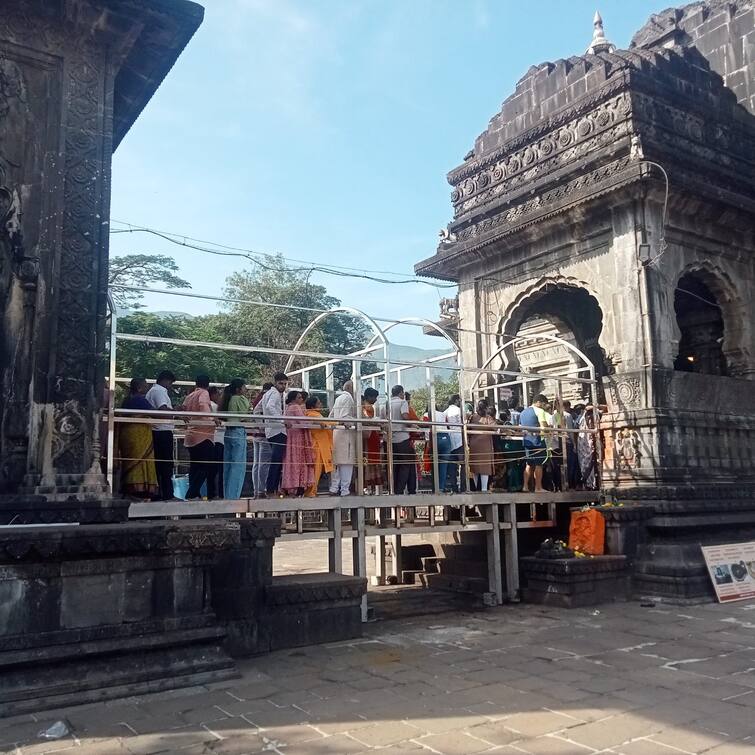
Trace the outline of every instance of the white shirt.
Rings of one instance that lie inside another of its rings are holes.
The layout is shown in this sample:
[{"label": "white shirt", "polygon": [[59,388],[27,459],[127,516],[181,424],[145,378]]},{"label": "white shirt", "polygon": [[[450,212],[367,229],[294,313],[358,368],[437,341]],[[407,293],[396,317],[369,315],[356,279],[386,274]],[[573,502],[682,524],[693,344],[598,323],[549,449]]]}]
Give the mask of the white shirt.
[{"label": "white shirt", "polygon": [[[436,409],[432,413],[432,421],[440,423],[446,423],[446,413],[440,410]],[[438,425],[434,427],[437,434],[444,434],[448,435],[448,430],[447,426],[443,425]],[[426,436],[429,440],[429,436],[427,433]],[[431,434],[432,430],[431,428],[430,432]]]},{"label": "white shirt", "polygon": [[286,428],[282,418],[284,414],[284,394],[279,392],[274,385],[265,395],[260,403],[262,415],[268,418],[280,418],[280,420],[271,419],[265,421],[265,436],[269,439],[279,434],[287,434]]},{"label": "white shirt", "polygon": [[[173,408],[169,393],[164,386],[154,383],[146,393],[145,397],[148,402],[154,409],[158,410],[164,407]],[[153,425],[153,430],[158,431],[173,431],[175,426],[172,424],[160,424]]]},{"label": "white shirt", "polygon": [[[404,419],[403,415],[409,413],[409,406],[407,401],[397,396],[390,398],[390,416],[392,421],[401,421]],[[409,439],[410,433],[404,429],[408,426],[398,423],[392,433],[392,443],[395,444],[401,443]]]},{"label": "white shirt", "polygon": [[446,409],[445,416],[449,429],[449,436],[451,443],[451,449],[453,450],[462,446],[463,444],[463,438],[461,430],[454,430],[455,425],[461,427],[462,423],[461,408],[453,404]]}]

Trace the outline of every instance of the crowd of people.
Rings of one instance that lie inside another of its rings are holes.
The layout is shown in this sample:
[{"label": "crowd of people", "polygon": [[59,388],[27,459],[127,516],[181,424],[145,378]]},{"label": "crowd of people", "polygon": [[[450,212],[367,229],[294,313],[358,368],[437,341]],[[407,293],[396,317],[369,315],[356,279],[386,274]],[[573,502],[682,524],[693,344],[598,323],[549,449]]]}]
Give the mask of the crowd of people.
[{"label": "crowd of people", "polygon": [[[590,406],[563,401],[556,404],[539,394],[527,408],[502,401],[497,407],[483,397],[475,406],[463,403],[460,394],[452,395],[445,408],[428,409],[420,419],[410,402],[410,394],[396,384],[386,405],[378,407],[379,391],[368,387],[357,402],[352,381],[347,381],[327,413],[320,398],[298,388],[288,389],[289,378],[280,371],[252,397],[242,379],[234,379],[221,390],[205,374],[196,377],[194,389],[174,408],[171,394],[176,375],[163,370],[151,387],[144,378],[134,378],[121,408],[129,410],[118,424],[122,493],[140,500],[172,500],[175,496],[174,435],[179,422],[190,464],[185,499],[239,499],[251,470],[252,497],[316,497],[323,475],[329,476],[329,495],[347,496],[355,492],[360,433],[364,494],[378,494],[388,489],[388,471],[391,467],[393,493],[415,495],[420,481],[426,478],[437,492],[496,491],[561,491],[565,480],[569,489],[597,488],[598,457],[594,432],[595,414]],[[250,464],[248,444],[252,444]]]}]

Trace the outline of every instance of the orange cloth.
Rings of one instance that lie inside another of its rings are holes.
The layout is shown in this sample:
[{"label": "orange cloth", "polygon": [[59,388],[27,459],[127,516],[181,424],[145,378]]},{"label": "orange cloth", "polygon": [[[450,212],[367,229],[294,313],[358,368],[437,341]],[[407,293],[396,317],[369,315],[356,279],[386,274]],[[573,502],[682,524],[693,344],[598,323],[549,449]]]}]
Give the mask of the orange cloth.
[{"label": "orange cloth", "polygon": [[605,545],[605,521],[602,513],[594,509],[588,509],[584,511],[572,511],[569,532],[569,548],[590,555],[603,555]]},{"label": "orange cloth", "polygon": [[[421,421],[413,407],[409,405],[408,419],[417,422]],[[410,434],[410,440],[414,441],[423,440],[424,436],[422,432],[412,431]]]},{"label": "orange cloth", "polygon": [[[333,439],[332,430],[325,428],[310,428],[310,433],[314,448],[314,484],[305,490],[305,497],[312,497],[316,496],[320,478],[323,473],[331,473],[333,470]],[[305,413],[307,417],[322,419],[322,414],[314,409],[308,409]]]}]

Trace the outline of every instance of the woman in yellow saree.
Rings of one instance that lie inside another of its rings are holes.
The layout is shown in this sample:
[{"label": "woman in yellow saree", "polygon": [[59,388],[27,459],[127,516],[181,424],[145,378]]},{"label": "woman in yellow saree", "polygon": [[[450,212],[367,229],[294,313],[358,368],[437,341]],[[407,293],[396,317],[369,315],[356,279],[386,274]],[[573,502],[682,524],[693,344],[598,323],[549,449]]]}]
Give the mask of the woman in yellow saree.
[{"label": "woman in yellow saree", "polygon": [[[122,491],[125,495],[142,500],[151,500],[157,495],[158,489],[153,446],[152,430],[150,424],[135,422],[123,422],[119,428],[119,443],[122,466]],[[130,392],[121,408],[148,411],[152,409],[145,397],[148,387],[146,380],[142,378],[134,378],[130,384]]]}]

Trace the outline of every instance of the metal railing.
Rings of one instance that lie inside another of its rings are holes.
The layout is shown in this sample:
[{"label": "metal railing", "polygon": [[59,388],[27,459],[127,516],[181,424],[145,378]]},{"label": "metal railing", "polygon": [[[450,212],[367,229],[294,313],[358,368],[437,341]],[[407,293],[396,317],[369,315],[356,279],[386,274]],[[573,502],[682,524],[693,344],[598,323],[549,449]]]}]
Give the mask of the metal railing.
[{"label": "metal railing", "polygon": [[[375,504],[375,498],[338,498],[259,500],[249,499],[176,503],[172,502],[137,503],[131,505],[130,518],[137,519],[273,515],[293,512],[297,515],[294,531],[284,530],[280,541],[327,540],[329,572],[343,573],[343,540],[351,541],[353,575],[367,578],[367,537],[378,538],[376,553],[376,575],[387,573],[385,540],[389,540],[393,550],[392,573],[400,583],[402,574],[401,549],[403,535],[485,532],[487,572],[487,602],[495,605],[519,600],[518,530],[535,527],[553,527],[556,505],[573,505],[597,502],[601,495],[597,492],[581,491],[572,493],[518,494],[462,494],[451,496],[428,494],[416,496],[417,502],[405,496],[382,496]],[[517,506],[546,504],[552,513],[545,521],[518,520]],[[308,527],[302,514],[314,507],[327,513],[325,527]],[[428,509],[426,517],[414,517],[409,522],[404,511],[409,504]],[[368,602],[365,595],[362,605],[363,620],[367,619]],[[451,512],[458,512],[458,521],[451,518]],[[470,515],[471,510],[478,510],[480,515]]]}]

